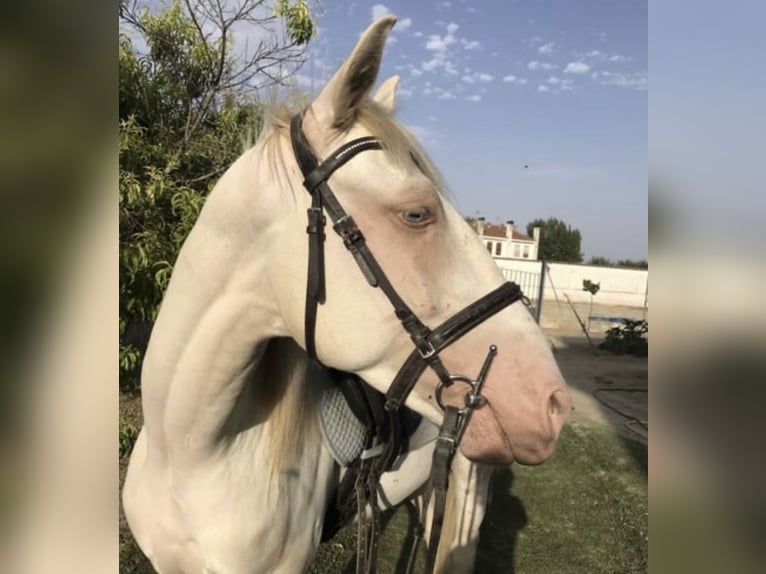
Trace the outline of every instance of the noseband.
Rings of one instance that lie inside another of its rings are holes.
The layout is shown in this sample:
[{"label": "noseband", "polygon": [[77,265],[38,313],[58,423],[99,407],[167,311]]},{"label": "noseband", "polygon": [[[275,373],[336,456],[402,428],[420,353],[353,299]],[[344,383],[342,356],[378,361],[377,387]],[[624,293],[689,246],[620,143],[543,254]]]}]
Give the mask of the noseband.
[{"label": "noseband", "polygon": [[[516,283],[506,282],[461,310],[433,330],[427,327],[412,311],[396,291],[368,247],[364,236],[352,217],[345,211],[328,184],[330,176],[361,151],[383,149],[381,141],[374,137],[357,138],[341,146],[320,164],[305,136],[302,127],[303,114],[297,114],[291,120],[291,138],[294,155],[304,177],[304,186],[311,196],[311,207],[307,210],[308,220],[309,252],[305,315],[305,331],[306,351],[312,359],[317,360],[315,334],[318,305],[325,302],[324,246],[326,219],[324,213],[330,216],[335,231],[341,238],[370,285],[381,289],[392,305],[396,316],[416,346],[398,372],[385,396],[385,409],[392,417],[400,409],[426,368],[431,368],[440,379],[436,394],[437,403],[446,413],[434,453],[433,491],[436,497],[431,542],[427,570],[432,571],[438,537],[433,535],[439,531],[443,517],[443,498],[446,494],[448,472],[452,457],[467,425],[473,410],[486,404],[481,389],[498,348],[492,345],[476,380],[464,375],[451,375],[443,363],[439,353],[477,326],[517,300],[529,303]],[[384,446],[371,473],[375,477],[391,468],[401,449],[401,441],[394,435]],[[471,390],[466,395],[464,408],[445,406],[442,401],[442,390],[458,381],[468,384]],[[365,550],[367,560],[358,559],[358,572],[374,570],[375,541],[371,540],[371,550]],[[441,462],[437,471],[437,456]],[[377,484],[372,480],[373,491]],[[378,496],[375,491],[368,496]]]}]

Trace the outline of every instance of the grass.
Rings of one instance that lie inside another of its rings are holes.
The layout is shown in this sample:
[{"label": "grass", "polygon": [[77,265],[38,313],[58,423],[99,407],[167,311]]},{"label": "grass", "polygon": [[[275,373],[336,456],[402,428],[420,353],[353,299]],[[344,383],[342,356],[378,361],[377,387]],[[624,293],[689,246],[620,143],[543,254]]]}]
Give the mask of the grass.
[{"label": "grass", "polygon": [[[476,572],[484,574],[504,573],[534,574],[614,574],[642,573],[647,571],[648,551],[647,448],[642,444],[621,440],[608,427],[568,425],[563,431],[556,454],[546,464],[536,467],[514,466],[497,470],[494,475],[488,512],[483,524],[477,557]],[[405,507],[383,516],[384,527],[379,553],[379,573],[397,573],[406,559],[410,516]],[[355,563],[355,525],[351,525],[321,546],[308,571],[312,574],[354,573]],[[121,544],[121,573],[143,574],[152,572],[131,539],[124,539]],[[421,544],[417,572],[423,572],[424,550]]]},{"label": "grass", "polygon": [[482,527],[476,571],[490,573],[638,573],[648,571],[648,527],[647,448],[639,443],[624,442],[605,427],[586,427],[570,425],[563,430],[556,455],[540,467],[515,466],[495,472],[491,493],[492,498]]}]

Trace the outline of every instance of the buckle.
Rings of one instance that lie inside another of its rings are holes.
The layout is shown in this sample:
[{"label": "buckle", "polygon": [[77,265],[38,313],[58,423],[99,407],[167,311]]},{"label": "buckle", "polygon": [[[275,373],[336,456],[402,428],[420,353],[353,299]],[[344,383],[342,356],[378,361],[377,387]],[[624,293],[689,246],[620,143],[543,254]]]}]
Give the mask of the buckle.
[{"label": "buckle", "polygon": [[306,228],[306,233],[311,235],[322,234],[326,221],[322,208],[316,207],[312,207],[307,209],[308,224]]},{"label": "buckle", "polygon": [[418,346],[418,351],[421,357],[425,360],[429,359],[436,355],[436,351],[432,344],[429,340],[425,340],[424,343]]},{"label": "buckle", "polygon": [[336,221],[333,227],[334,229],[342,238],[346,247],[350,249],[353,245],[363,239],[364,237],[354,220],[350,215],[346,214]]}]

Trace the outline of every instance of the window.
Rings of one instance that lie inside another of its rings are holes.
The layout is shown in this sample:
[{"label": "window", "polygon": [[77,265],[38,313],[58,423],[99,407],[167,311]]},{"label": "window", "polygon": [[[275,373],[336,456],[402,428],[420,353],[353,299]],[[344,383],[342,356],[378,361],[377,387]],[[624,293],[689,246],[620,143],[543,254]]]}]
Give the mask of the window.
[{"label": "window", "polygon": [[487,242],[486,243],[487,249],[490,254],[492,254],[492,243],[493,242],[489,241]]},{"label": "window", "polygon": [[523,258],[529,258],[529,245],[524,245],[523,250]]},{"label": "window", "polygon": [[514,247],[514,257],[516,258],[520,258],[520,246],[519,244],[515,244]]},{"label": "window", "polygon": [[495,243],[495,255],[497,256],[501,255],[502,246],[502,242],[499,242],[499,241]]}]

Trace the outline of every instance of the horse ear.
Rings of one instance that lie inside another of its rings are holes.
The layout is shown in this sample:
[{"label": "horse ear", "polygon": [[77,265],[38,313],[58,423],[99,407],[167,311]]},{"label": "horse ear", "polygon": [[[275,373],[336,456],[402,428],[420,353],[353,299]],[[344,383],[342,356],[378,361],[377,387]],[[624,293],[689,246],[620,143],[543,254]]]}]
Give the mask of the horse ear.
[{"label": "horse ear", "polygon": [[378,89],[373,97],[373,99],[385,109],[389,113],[393,113],[395,109],[396,92],[401,76],[395,75],[386,80]]},{"label": "horse ear", "polygon": [[312,106],[312,109],[322,124],[330,126],[344,132],[353,125],[359,105],[368,95],[377,78],[385,42],[390,31],[396,21],[395,17],[389,15],[379,19],[369,26],[363,34],[349,57],[324,88]]}]

